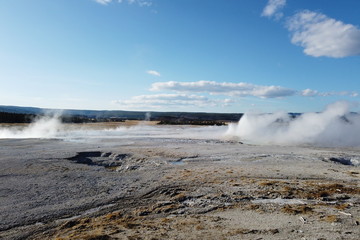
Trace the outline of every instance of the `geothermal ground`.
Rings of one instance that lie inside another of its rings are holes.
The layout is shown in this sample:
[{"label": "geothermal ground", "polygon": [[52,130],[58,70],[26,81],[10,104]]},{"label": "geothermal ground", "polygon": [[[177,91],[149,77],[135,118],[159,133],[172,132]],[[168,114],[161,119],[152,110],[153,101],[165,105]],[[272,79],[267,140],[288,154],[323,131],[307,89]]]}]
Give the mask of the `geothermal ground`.
[{"label": "geothermal ground", "polygon": [[[150,131],[116,137],[113,132],[94,137],[94,132],[69,138],[69,133],[55,139],[0,139],[0,239],[198,239],[360,239],[360,206],[359,170],[360,148],[327,148],[257,145],[243,144],[238,141],[209,136],[197,138],[189,135],[176,134],[168,137],[162,132],[170,128],[153,126]],[[199,132],[199,128],[181,127],[180,131]],[[172,125],[173,133],[177,127]]]}]

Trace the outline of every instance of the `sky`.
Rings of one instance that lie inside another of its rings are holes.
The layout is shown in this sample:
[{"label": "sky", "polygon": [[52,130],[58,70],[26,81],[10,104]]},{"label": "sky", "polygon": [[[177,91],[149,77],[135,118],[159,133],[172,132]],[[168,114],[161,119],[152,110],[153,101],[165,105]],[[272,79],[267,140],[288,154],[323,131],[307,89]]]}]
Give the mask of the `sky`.
[{"label": "sky", "polygon": [[68,109],[212,112],[272,112],[276,111],[301,112],[321,111],[329,104],[338,101],[350,101],[357,107],[360,102],[360,31],[359,0],[143,0],[0,0],[0,105],[32,106],[45,108]]}]

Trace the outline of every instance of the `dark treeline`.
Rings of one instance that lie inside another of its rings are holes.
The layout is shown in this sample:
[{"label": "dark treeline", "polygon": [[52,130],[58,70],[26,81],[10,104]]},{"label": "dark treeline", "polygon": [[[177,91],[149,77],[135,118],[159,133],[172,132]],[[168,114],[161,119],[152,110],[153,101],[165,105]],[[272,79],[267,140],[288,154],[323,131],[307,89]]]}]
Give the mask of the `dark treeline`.
[{"label": "dark treeline", "polygon": [[99,117],[95,118],[96,117],[90,117],[78,115],[74,116],[61,116],[60,118],[63,123],[87,123],[106,122],[124,122],[125,120],[121,118],[112,117],[108,118],[103,118]]},{"label": "dark treeline", "polygon": [[163,112],[141,111],[132,111],[110,110],[74,110],[68,109],[62,110],[50,109],[46,109],[30,107],[4,106],[0,106],[0,112],[17,113],[24,114],[43,115],[47,113],[57,112],[61,112],[64,116],[68,116],[75,117],[77,121],[91,121],[97,119],[96,121],[100,121],[100,119],[106,119],[110,121],[114,119],[123,120],[148,120],[161,121],[161,118],[165,117],[186,118],[195,120],[210,121],[237,121],[241,118],[242,114],[240,113],[218,113],[196,112]]},{"label": "dark treeline", "polygon": [[[99,111],[95,115],[93,111],[67,111],[58,118],[64,123],[85,123],[108,122],[122,122],[126,120],[144,120],[159,121],[159,124],[168,125],[224,125],[229,122],[235,122],[239,121],[243,114],[239,113],[212,113],[190,112],[135,112],[127,111],[129,112],[121,111],[123,112],[115,111]],[[45,112],[31,113],[8,112],[0,110],[0,123],[32,123],[35,119],[46,116]],[[289,113],[290,118],[296,118],[302,114],[297,113]],[[83,113],[85,114],[78,114]]]},{"label": "dark treeline", "polygon": [[202,125],[217,126],[221,126],[226,125],[226,122],[217,120],[206,120],[192,119],[186,118],[180,117],[182,118],[170,117],[163,117],[158,120],[160,120],[158,124],[161,125]]},{"label": "dark treeline", "polygon": [[[42,114],[34,114],[16,113],[0,112],[0,123],[30,123],[34,121],[36,119],[45,116]],[[68,116],[60,116],[59,119],[64,123],[86,123],[107,122],[120,122],[125,121],[122,119],[113,117],[107,118],[93,118],[85,116],[78,115],[72,116],[66,115]]]},{"label": "dark treeline", "polygon": [[160,124],[179,124],[202,125],[222,125],[228,122],[238,122],[242,115],[241,113],[217,113],[195,112],[161,112],[129,111],[123,111],[119,110],[111,111],[85,110],[63,110],[59,111],[55,109],[45,109],[29,107],[4,106],[0,106],[0,123],[30,123],[35,119],[48,115],[45,113],[61,113],[60,120],[65,123],[85,123],[108,122],[121,122],[127,120],[145,120],[160,121]]},{"label": "dark treeline", "polygon": [[0,123],[28,123],[32,122],[35,117],[36,119],[36,115],[34,114],[28,114],[14,113],[0,112]]}]

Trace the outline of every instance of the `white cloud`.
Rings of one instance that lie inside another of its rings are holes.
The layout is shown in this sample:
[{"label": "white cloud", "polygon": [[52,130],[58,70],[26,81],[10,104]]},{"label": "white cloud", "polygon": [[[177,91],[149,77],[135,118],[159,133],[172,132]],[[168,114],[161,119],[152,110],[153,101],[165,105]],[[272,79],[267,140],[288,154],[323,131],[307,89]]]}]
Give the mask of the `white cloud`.
[{"label": "white cloud", "polygon": [[358,93],[357,92],[341,91],[335,92],[337,91],[332,91],[334,92],[322,92],[318,93],[318,96],[346,96],[357,97],[358,95]]},{"label": "white cloud", "polygon": [[154,70],[148,70],[147,73],[154,76],[160,77],[162,75],[160,73]]},{"label": "white cloud", "polygon": [[[113,101],[113,103],[121,105],[121,109],[130,109],[145,110],[149,109],[162,110],[166,109],[171,110],[182,108],[187,109],[190,107],[204,108],[202,107],[227,107],[237,102],[236,97],[242,97],[251,96],[263,98],[276,98],[292,96],[313,97],[340,96],[348,96],[357,97],[359,93],[346,91],[334,92],[321,92],[310,89],[299,91],[278,86],[263,86],[246,83],[226,83],[228,82],[219,83],[211,81],[185,82],[159,82],[152,84],[151,91],[176,91],[177,93],[170,94],[166,93],[147,95],[139,95],[126,100],[121,100]],[[215,95],[221,95],[230,96],[233,98],[228,98],[222,99],[193,94],[188,92],[205,93]]]},{"label": "white cloud", "polygon": [[318,91],[310,89],[306,89],[302,91],[301,90],[300,95],[304,96],[311,97],[318,95]]},{"label": "white cloud", "polygon": [[152,2],[148,1],[138,1],[139,6],[144,7],[142,6],[150,7],[152,4]]},{"label": "white cloud", "polygon": [[121,104],[123,108],[134,109],[155,108],[155,109],[164,107],[168,106],[169,107],[181,107],[186,106],[201,107],[205,107],[221,105],[228,105],[233,102],[228,99],[222,100],[213,100],[203,96],[182,94],[156,94],[154,95],[145,95],[135,96],[128,100],[123,100],[113,101],[117,104]]},{"label": "white cloud", "polygon": [[307,10],[305,10],[296,14],[289,19],[287,23],[287,28],[292,34],[291,42],[304,48],[304,53],[311,56],[318,57],[325,56],[327,57],[340,58],[349,56],[360,55],[360,30],[355,26],[350,24],[346,24],[340,21],[330,18],[323,14]]},{"label": "white cloud", "polygon": [[278,86],[263,86],[246,83],[232,83],[226,82],[220,83],[213,81],[182,82],[168,81],[170,82],[161,82],[153,83],[150,90],[155,91],[170,90],[180,92],[206,92],[215,95],[240,96],[240,97],[249,96],[254,96],[264,98],[273,98],[291,96],[296,94],[295,90],[290,89]]},{"label": "white cloud", "polygon": [[277,98],[293,96],[298,95],[305,97],[313,97],[317,96],[321,97],[332,96],[346,96],[357,97],[359,93],[355,92],[345,91],[321,92],[317,91],[318,90],[307,89],[300,91],[279,86],[270,86],[256,85],[242,82],[238,83],[223,82],[221,83],[213,81],[182,82],[168,81],[170,82],[157,82],[152,84],[151,91],[173,91],[180,92],[207,93],[213,95],[222,95],[236,97],[243,97],[250,96],[264,98]]},{"label": "white cloud", "polygon": [[282,17],[283,15],[280,11],[286,4],[286,0],[269,0],[268,3],[263,10],[261,16],[269,17],[273,17],[274,16],[278,19]]},{"label": "white cloud", "polygon": [[324,92],[319,92],[316,90],[308,89],[306,89],[301,91],[298,93],[302,96],[308,97],[323,96],[321,97],[331,96],[344,96],[357,97],[358,95],[358,93],[356,92],[342,91]]},{"label": "white cloud", "polygon": [[104,5],[108,5],[109,3],[114,2],[122,3],[126,2],[131,5],[132,4],[137,4],[142,7],[148,7],[152,5],[152,1],[150,0],[116,0],[118,1],[112,0],[95,0],[96,2]]},{"label": "white cloud", "polygon": [[152,4],[153,3],[149,0],[117,0],[121,3],[122,2],[127,2],[128,4],[132,4],[136,3],[140,6],[151,6]]},{"label": "white cloud", "polygon": [[111,0],[95,0],[95,2],[105,5],[109,4],[109,3],[113,1]]}]

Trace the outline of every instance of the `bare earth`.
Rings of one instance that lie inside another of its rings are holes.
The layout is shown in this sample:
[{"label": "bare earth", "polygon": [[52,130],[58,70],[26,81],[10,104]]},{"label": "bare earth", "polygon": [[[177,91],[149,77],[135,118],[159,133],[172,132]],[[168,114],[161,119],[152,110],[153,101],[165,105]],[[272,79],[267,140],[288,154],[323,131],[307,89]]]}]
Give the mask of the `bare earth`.
[{"label": "bare earth", "polygon": [[336,162],[352,159],[356,163],[360,158],[360,148],[332,148],[265,146],[242,144],[236,141],[202,139],[133,137],[117,139],[111,138],[88,142],[38,139],[0,139],[0,239],[195,239],[360,239],[360,209],[359,166],[346,165]]}]

